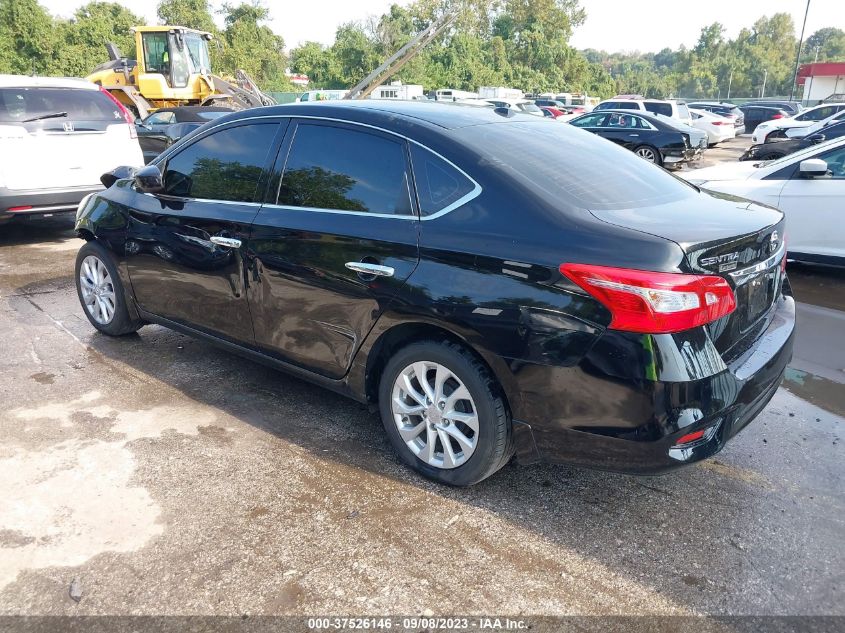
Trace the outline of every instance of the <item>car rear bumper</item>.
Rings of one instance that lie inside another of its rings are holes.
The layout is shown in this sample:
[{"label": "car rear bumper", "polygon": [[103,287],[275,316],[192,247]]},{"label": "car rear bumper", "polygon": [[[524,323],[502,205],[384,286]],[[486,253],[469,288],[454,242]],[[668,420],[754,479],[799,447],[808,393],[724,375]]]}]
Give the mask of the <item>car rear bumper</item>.
[{"label": "car rear bumper", "polygon": [[54,189],[16,190],[0,187],[0,219],[7,219],[24,216],[47,216],[62,213],[71,213],[75,211],[79,203],[87,194],[104,190],[102,186],[90,185],[90,186]]},{"label": "car rear bumper", "polygon": [[[548,368],[551,373],[544,377],[534,376],[532,380],[549,390],[551,381],[576,379],[581,383],[566,390],[571,401],[558,403],[564,415],[549,422],[518,422],[514,428],[518,462],[541,461],[572,464],[631,474],[659,474],[712,456],[757,416],[777,391],[792,356],[795,321],[795,304],[791,296],[784,296],[776,303],[766,328],[749,349],[728,365],[699,356],[692,345],[677,339],[682,364],[692,367],[708,362],[712,368],[721,364],[722,370],[704,378],[688,381],[648,380],[650,372],[659,372],[660,353],[654,350],[645,355],[634,350],[619,350],[620,356],[629,356],[616,365],[603,367],[593,360],[586,359],[590,366],[576,378],[576,372],[560,373]],[[655,367],[650,369],[646,366],[631,370],[633,358],[650,356]],[[681,438],[697,431],[705,431],[701,440],[679,445]],[[641,379],[622,379],[620,373],[641,374]],[[625,338],[619,337],[611,345],[616,348]],[[565,393],[552,387],[551,391],[557,395]],[[600,352],[605,355],[609,352],[604,345]]]}]

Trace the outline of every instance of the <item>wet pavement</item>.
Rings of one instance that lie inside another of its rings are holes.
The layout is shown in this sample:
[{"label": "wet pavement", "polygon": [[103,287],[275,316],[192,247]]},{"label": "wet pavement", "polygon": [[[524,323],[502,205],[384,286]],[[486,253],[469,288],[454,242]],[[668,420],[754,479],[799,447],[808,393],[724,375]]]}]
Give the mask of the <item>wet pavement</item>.
[{"label": "wet pavement", "polygon": [[790,275],[800,306],[801,330],[790,380],[762,414],[713,460],[658,478],[639,478],[557,466],[508,467],[473,489],[452,489],[431,484],[403,468],[391,452],[376,414],[339,396],[154,325],[119,340],[94,333],[77,304],[72,275],[73,258],[79,245],[66,223],[52,222],[0,228],[0,367],[4,381],[0,404],[0,614],[661,614],[845,614],[843,599],[845,496],[842,444],[845,272],[791,266]]}]

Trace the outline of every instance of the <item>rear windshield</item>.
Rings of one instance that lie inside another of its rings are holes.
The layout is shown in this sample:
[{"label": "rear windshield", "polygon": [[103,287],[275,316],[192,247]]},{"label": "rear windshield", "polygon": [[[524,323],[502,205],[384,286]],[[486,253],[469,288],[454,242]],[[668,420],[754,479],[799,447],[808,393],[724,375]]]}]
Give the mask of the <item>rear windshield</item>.
[{"label": "rear windshield", "polygon": [[696,190],[684,182],[640,158],[633,153],[591,133],[571,126],[538,120],[537,122],[515,121],[467,127],[456,132],[483,160],[484,164],[498,169],[554,204],[562,200],[572,206],[590,209],[620,209],[656,205],[680,200],[696,194]]},{"label": "rear windshield", "polygon": [[0,88],[0,123],[18,123],[47,115],[66,112],[67,116],[61,118],[72,121],[112,121],[116,123],[123,122],[123,116],[114,102],[100,91],[68,88],[37,88]]},{"label": "rear windshield", "polygon": [[644,106],[647,111],[657,114],[660,114],[671,117],[673,113],[672,105],[667,103],[645,102]]}]

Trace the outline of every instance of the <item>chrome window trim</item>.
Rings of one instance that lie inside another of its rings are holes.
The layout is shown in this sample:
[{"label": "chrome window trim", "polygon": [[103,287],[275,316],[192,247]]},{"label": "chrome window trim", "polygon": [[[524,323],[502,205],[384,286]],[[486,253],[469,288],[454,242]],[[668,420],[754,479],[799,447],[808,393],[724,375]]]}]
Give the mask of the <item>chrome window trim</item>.
[{"label": "chrome window trim", "polygon": [[[302,119],[334,122],[363,127],[392,135],[414,144],[433,154],[454,168],[471,182],[474,186],[473,190],[436,213],[425,216],[385,214],[334,209],[323,209],[308,207],[297,207],[270,203],[259,205],[264,207],[294,210],[303,210],[335,214],[342,213],[347,214],[415,221],[428,221],[439,218],[478,197],[484,191],[474,178],[441,154],[421,143],[400,133],[373,125],[340,118],[310,115],[284,114],[276,114],[240,118],[236,120],[222,122],[210,127],[198,140],[212,134],[217,128],[232,124],[247,121],[266,119]],[[217,202],[212,200],[196,199],[207,202]],[[258,204],[256,203],[236,203],[240,204]],[[224,203],[232,204],[232,202],[224,201]]]}]

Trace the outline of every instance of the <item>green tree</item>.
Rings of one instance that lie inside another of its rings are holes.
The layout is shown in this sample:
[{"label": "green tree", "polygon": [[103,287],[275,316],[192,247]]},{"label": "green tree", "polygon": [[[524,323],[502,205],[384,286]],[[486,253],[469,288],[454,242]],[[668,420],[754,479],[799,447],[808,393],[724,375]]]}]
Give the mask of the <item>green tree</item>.
[{"label": "green tree", "polygon": [[802,57],[802,61],[806,63],[816,60],[816,49],[818,49],[818,61],[840,61],[845,59],[845,31],[839,28],[831,27],[825,27],[813,33],[806,41]]},{"label": "green tree", "polygon": [[265,23],[269,17],[269,9],[256,2],[236,5],[224,4],[222,10],[225,25],[222,35],[223,48],[222,65],[224,72],[232,73],[238,69],[244,69],[264,90],[286,90],[292,88],[285,74],[288,59],[285,53],[283,38],[272,31]]},{"label": "green tree", "polygon": [[85,76],[91,72],[95,66],[107,60],[105,44],[110,42],[116,44],[123,55],[129,57],[134,56],[134,37],[130,30],[134,26],[142,24],[142,19],[118,3],[93,1],[77,9],[70,21],[59,22],[56,29],[57,45],[51,69],[53,73],[70,76]]},{"label": "green tree", "polygon": [[16,74],[49,74],[56,46],[54,29],[51,17],[36,0],[0,0],[0,72]]}]

